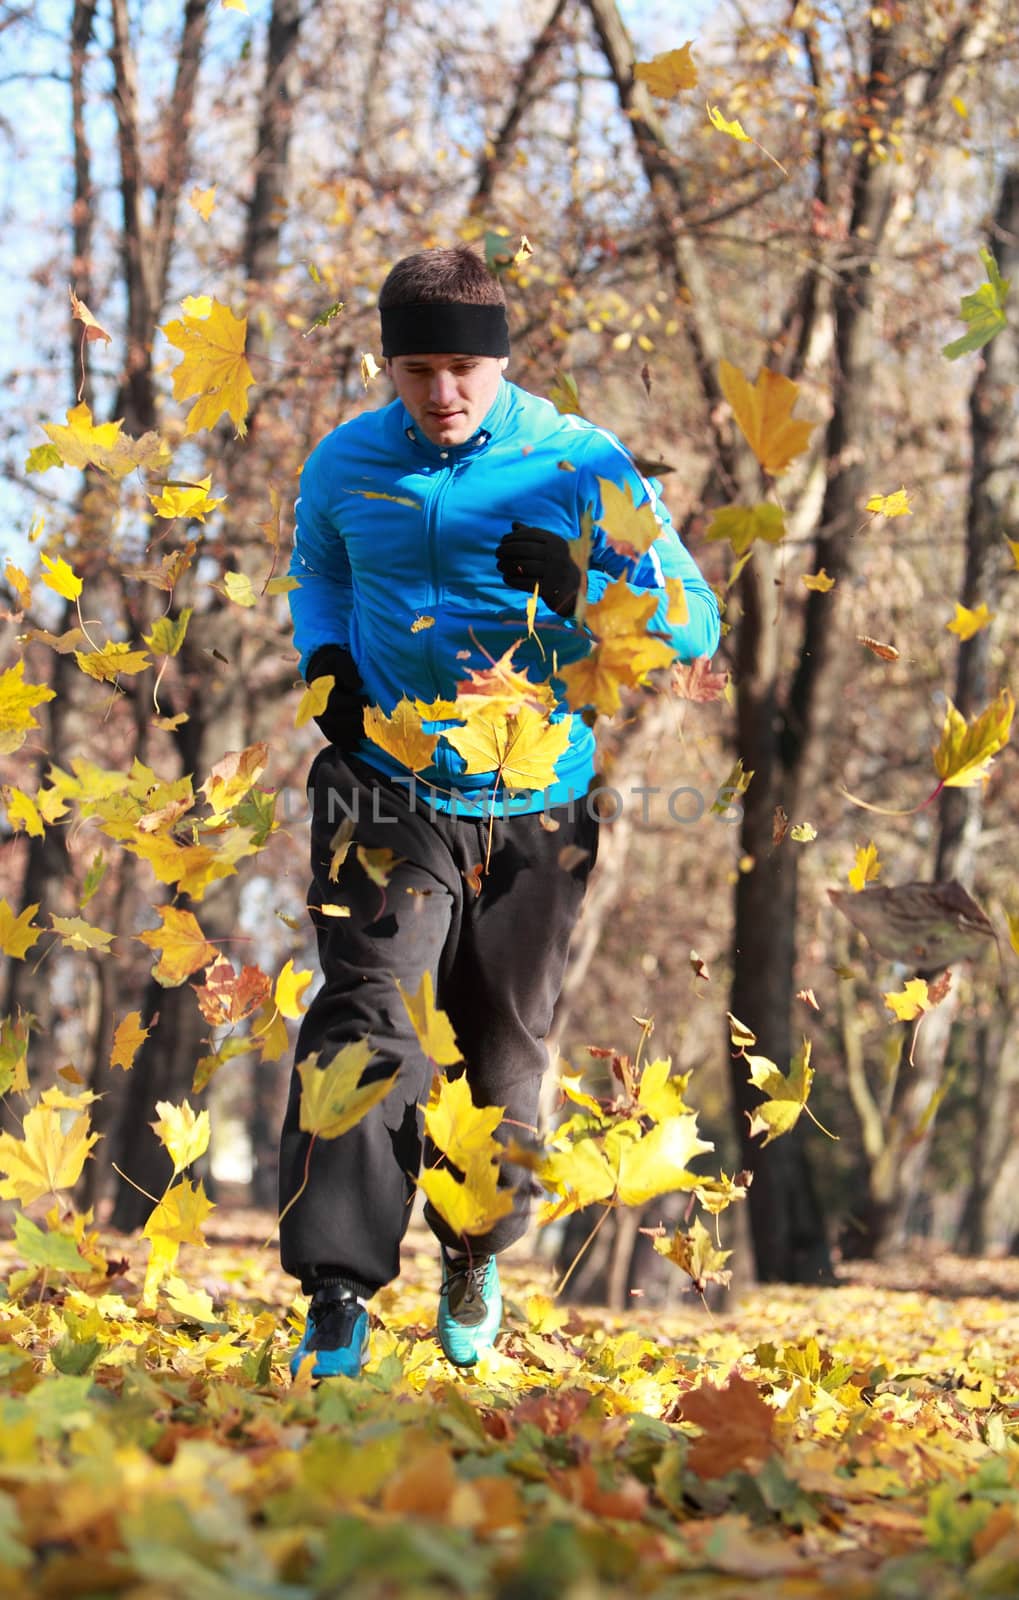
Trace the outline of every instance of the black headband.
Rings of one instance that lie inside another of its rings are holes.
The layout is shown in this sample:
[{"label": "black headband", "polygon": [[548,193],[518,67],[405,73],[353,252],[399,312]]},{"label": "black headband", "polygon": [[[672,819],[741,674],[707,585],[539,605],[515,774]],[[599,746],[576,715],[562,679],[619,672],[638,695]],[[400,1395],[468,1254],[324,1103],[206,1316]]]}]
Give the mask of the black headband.
[{"label": "black headband", "polygon": [[502,357],[510,353],[509,334],[505,308],[498,304],[470,304],[459,302],[431,302],[380,309],[383,356],[387,358],[402,355],[457,354]]}]

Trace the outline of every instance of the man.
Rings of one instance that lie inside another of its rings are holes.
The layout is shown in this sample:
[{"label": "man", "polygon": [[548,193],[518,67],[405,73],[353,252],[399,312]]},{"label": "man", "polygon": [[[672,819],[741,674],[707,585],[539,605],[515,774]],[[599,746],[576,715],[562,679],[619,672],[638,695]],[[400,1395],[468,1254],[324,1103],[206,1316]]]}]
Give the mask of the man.
[{"label": "man", "polygon": [[[424,251],[396,263],[379,293],[382,350],[397,399],[334,429],[306,462],[297,505],[292,608],[303,677],[334,679],[319,725],[329,742],[311,768],[313,883],[308,897],[325,979],[302,1022],[295,1059],[328,1063],[346,1043],[367,1039],[375,1052],[363,1081],[399,1072],[394,1088],[353,1129],[312,1149],[299,1126],[301,1083],[295,1069],[281,1148],[281,1262],[311,1297],[308,1321],[291,1366],[314,1354],[313,1376],[358,1375],[368,1348],[367,1299],[395,1277],[422,1158],[421,1109],[433,1078],[395,984],[414,993],[427,972],[455,1031],[475,1105],[504,1107],[504,1127],[534,1127],[548,1031],[597,841],[597,819],[585,798],[593,775],[593,733],[582,716],[570,713],[558,669],[591,651],[591,635],[574,617],[581,582],[592,602],[618,577],[661,600],[650,625],[686,660],[713,653],[718,637],[717,604],[658,501],[617,438],[506,382],[509,342],[503,290],[478,257],[463,247]],[[469,674],[496,662],[513,645],[513,665],[536,683],[551,681],[568,735],[548,787],[510,795],[496,772],[471,774],[451,741],[439,737],[431,766],[416,775],[365,735],[364,707],[390,714],[399,700],[450,701]],[[454,1364],[470,1367],[495,1341],[502,1312],[496,1256],[527,1227],[527,1182],[507,1167],[500,1181],[515,1187],[513,1211],[482,1237],[461,1238],[429,1207],[425,1211],[444,1260],[437,1326],[441,1349]],[[639,561],[618,554],[599,525],[600,478],[627,489],[638,505],[650,501],[662,531]],[[356,847],[390,850],[394,859],[385,890],[372,880]],[[670,627],[665,578],[682,578],[690,621]],[[587,507],[595,514],[586,579],[575,559]],[[343,818],[356,818],[352,841],[336,870],[334,841]],[[321,907],[338,904],[350,915],[325,915]],[[526,612],[537,590],[533,629]]]}]

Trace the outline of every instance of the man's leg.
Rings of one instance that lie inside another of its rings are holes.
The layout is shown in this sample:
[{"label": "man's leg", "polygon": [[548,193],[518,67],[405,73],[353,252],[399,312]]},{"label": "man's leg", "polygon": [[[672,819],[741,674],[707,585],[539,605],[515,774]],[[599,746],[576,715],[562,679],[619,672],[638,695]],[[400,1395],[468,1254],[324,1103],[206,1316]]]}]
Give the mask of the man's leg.
[{"label": "man's leg", "polygon": [[[295,1056],[298,1063],[315,1051],[323,1068],[346,1043],[367,1038],[377,1053],[365,1074],[367,1079],[401,1073],[392,1091],[353,1128],[335,1140],[316,1139],[309,1158],[309,1136],[298,1128],[301,1084],[295,1068],[282,1135],[280,1169],[281,1210],[301,1187],[307,1169],[307,1186],[280,1224],[282,1265],[310,1291],[322,1280],[338,1283],[366,1297],[398,1275],[400,1243],[408,1223],[421,1156],[420,1103],[427,1097],[432,1069],[420,1048],[394,981],[416,991],[426,970],[438,985],[445,951],[458,934],[462,886],[447,847],[434,828],[426,807],[416,810],[390,785],[375,784],[363,763],[353,767],[330,751],[313,768],[312,871],[309,907],[317,931],[324,981],[303,1020]],[[390,850],[395,858],[385,889],[373,881],[358,858],[358,847]],[[334,838],[345,814],[357,815],[347,854],[330,882]],[[317,908],[330,905],[348,907],[350,916],[329,916]]]},{"label": "man's leg", "polygon": [[[542,1078],[548,1062],[545,1042],[562,985],[570,941],[597,851],[598,820],[589,816],[583,796],[570,807],[553,808],[550,815],[558,828],[543,827],[541,812],[495,821],[489,870],[475,899],[466,896],[453,971],[438,995],[452,1022],[465,1059],[468,1079],[476,1105],[505,1105],[505,1117],[498,1136],[523,1135],[535,1128]],[[497,1222],[487,1234],[469,1239],[471,1256],[494,1254],[521,1236],[527,1227],[532,1179],[522,1169],[506,1167],[502,1179],[518,1191],[513,1213]],[[464,1251],[469,1246],[429,1209],[428,1222],[442,1243]],[[586,852],[572,864],[559,865],[564,849],[570,864],[574,849]],[[462,836],[458,847],[470,849],[470,841]],[[488,828],[480,824],[478,844]]]}]

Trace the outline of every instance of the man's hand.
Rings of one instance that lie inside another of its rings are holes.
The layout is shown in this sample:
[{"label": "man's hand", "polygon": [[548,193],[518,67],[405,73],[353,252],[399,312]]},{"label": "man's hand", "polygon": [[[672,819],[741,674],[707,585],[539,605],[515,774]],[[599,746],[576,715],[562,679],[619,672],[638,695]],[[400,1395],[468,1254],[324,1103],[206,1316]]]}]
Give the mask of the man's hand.
[{"label": "man's hand", "polygon": [[359,674],[349,650],[339,645],[324,645],[314,652],[308,664],[306,681],[309,686],[318,678],[331,675],[335,680],[325,710],[314,719],[327,740],[343,753],[355,750],[364,733],[363,710],[368,703]]},{"label": "man's hand", "polygon": [[537,584],[540,597],[550,609],[565,617],[571,615],[575,608],[582,577],[581,571],[570,555],[569,541],[556,533],[513,521],[512,531],[503,537],[496,551],[497,564],[506,584],[513,588],[532,592]]}]

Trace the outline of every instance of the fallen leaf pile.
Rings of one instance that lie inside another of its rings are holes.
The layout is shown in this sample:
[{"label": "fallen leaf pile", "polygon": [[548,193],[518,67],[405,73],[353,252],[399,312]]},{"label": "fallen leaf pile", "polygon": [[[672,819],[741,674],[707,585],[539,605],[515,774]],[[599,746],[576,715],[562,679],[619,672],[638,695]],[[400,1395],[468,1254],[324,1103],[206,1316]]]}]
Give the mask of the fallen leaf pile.
[{"label": "fallen leaf pile", "polygon": [[868,1597],[1014,1595],[1019,1533],[1019,1315],[1001,1298],[951,1300],[868,1285],[827,1289],[763,1288],[728,1303],[724,1312],[632,1309],[623,1317],[555,1302],[548,1265],[518,1255],[504,1270],[508,1313],[497,1349],[468,1375],[445,1363],[433,1335],[439,1264],[427,1234],[412,1229],[401,1280],[372,1301],[373,1353],[362,1380],[291,1385],[285,1363],[304,1311],[269,1250],[227,1226],[201,1251],[186,1243],[157,1308],[144,1305],[145,1247],[84,1232],[77,1251],[52,1260],[46,1230],[24,1220],[2,1249],[8,1286],[0,1311],[3,1427],[0,1431],[0,1594],[218,1600],[243,1597],[575,1595]]}]

